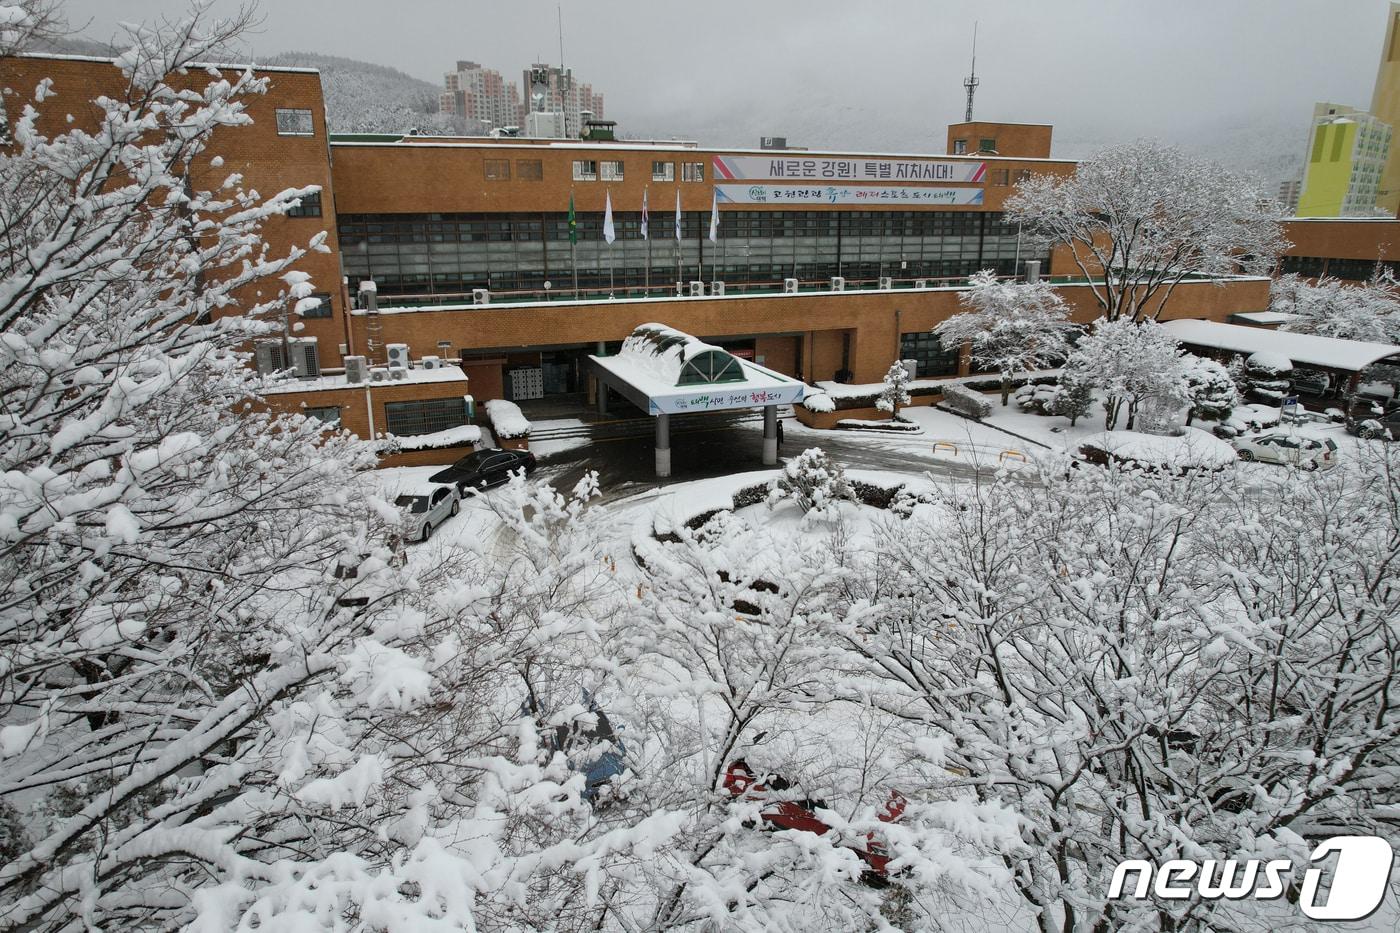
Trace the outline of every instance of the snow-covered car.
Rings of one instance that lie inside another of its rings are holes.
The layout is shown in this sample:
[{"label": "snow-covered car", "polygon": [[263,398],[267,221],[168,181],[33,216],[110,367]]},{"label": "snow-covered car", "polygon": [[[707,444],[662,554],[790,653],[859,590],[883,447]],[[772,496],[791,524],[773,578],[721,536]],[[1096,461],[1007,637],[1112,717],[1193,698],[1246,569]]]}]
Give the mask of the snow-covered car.
[{"label": "snow-covered car", "polygon": [[1238,437],[1232,440],[1241,460],[1274,463],[1298,467],[1309,471],[1332,468],[1338,464],[1338,447],[1334,440],[1277,432],[1265,433]]},{"label": "snow-covered car", "polygon": [[1345,422],[1348,432],[1367,439],[1391,439],[1400,438],[1400,406],[1389,406],[1375,399],[1358,396],[1349,408],[1345,418]]},{"label": "snow-covered car", "polygon": [[436,485],[417,493],[407,493],[398,495],[395,502],[403,514],[403,536],[406,541],[427,542],[435,529],[460,510],[460,496],[456,488],[450,485]]}]

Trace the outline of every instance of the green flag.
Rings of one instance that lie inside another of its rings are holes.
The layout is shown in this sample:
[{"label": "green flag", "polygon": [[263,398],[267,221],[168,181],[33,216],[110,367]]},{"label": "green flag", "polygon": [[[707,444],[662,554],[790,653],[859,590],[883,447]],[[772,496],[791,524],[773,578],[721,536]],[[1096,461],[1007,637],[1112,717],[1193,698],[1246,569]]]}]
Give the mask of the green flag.
[{"label": "green flag", "polygon": [[569,239],[571,244],[577,244],[577,226],[573,193],[571,191],[570,195],[568,217],[568,221]]}]

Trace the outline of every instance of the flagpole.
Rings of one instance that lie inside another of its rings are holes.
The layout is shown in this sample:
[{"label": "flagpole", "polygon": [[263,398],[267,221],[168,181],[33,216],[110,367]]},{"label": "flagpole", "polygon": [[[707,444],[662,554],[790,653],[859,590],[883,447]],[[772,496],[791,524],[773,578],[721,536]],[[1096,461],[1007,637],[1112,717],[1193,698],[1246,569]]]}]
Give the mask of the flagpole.
[{"label": "flagpole", "polygon": [[684,278],[682,268],[682,256],[683,248],[681,207],[679,186],[677,187],[676,196],[675,231],[675,239],[676,245],[675,249],[676,261],[678,294],[684,296]]},{"label": "flagpole", "polygon": [[576,250],[576,216],[573,191],[571,187],[570,200],[569,228],[573,290],[575,300],[579,300],[579,292]]},{"label": "flagpole", "polygon": [[649,217],[647,207],[647,187],[644,185],[643,218],[643,235],[647,242],[647,255],[645,277],[645,295],[650,298],[650,284],[652,261],[652,248],[649,233]]}]

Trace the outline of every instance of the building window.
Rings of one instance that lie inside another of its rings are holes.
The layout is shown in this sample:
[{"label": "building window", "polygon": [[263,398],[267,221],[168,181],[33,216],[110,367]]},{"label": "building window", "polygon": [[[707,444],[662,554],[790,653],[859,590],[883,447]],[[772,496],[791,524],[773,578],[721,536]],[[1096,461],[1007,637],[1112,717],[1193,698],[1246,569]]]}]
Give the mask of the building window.
[{"label": "building window", "polygon": [[979,142],[979,152],[992,153],[997,151],[996,138],[981,138]]},{"label": "building window", "polygon": [[461,396],[401,402],[386,402],[384,408],[387,433],[401,436],[428,434],[464,425],[466,421],[466,404]]},{"label": "building window", "polygon": [[575,160],[573,163],[573,180],[578,181],[592,181],[597,180],[598,174],[598,162],[593,160]]},{"label": "building window", "polygon": [[624,163],[621,161],[603,161],[601,164],[601,178],[605,181],[621,181],[624,177]]},{"label": "building window", "polygon": [[957,139],[953,141],[953,154],[966,154],[967,150],[967,141],[964,139]]},{"label": "building window", "polygon": [[683,171],[682,176],[683,181],[688,182],[702,182],[705,180],[704,173],[704,162],[687,162],[682,164]]},{"label": "building window", "polygon": [[542,180],[543,176],[541,160],[517,160],[516,165],[516,176],[518,180],[524,180],[537,181]]},{"label": "building window", "polygon": [[330,318],[332,314],[331,294],[327,293],[313,293],[310,297],[315,298],[320,300],[320,305],[316,307],[307,309],[300,312],[301,318],[314,319],[323,319]]},{"label": "building window", "polygon": [[299,199],[299,203],[289,208],[285,216],[290,217],[322,217],[321,192],[318,191],[303,195]]},{"label": "building window", "polygon": [[511,176],[510,167],[510,161],[505,159],[487,159],[484,161],[485,171],[485,178],[489,180],[509,180]]},{"label": "building window", "polygon": [[957,375],[958,371],[959,347],[945,348],[936,334],[927,331],[901,334],[901,359],[914,359],[917,363],[916,378],[926,378]]},{"label": "building window", "polygon": [[652,180],[660,182],[669,182],[674,181],[675,177],[674,170],[674,163],[669,161],[653,161],[652,166]]},{"label": "building window", "polygon": [[311,109],[282,109],[278,108],[276,112],[277,135],[314,136],[314,125]]},{"label": "building window", "polygon": [[317,420],[327,424],[331,424],[338,423],[341,418],[341,410],[339,406],[312,407],[309,406],[302,409],[302,414],[309,418]]},{"label": "building window", "polygon": [[1007,186],[1009,183],[1009,169],[996,169],[991,174],[991,181],[993,186]]}]

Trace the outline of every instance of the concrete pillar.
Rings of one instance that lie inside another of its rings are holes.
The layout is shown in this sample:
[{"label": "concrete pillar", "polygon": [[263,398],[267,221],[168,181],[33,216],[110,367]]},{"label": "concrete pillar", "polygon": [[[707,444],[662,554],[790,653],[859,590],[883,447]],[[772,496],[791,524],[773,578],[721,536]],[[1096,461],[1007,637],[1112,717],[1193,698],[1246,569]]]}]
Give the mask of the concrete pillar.
[{"label": "concrete pillar", "polygon": [[655,439],[655,473],[658,478],[665,478],[671,476],[671,454],[669,436],[669,414],[661,413],[656,416]]},{"label": "concrete pillar", "polygon": [[[605,381],[593,376],[595,395],[596,410],[599,417],[607,417],[607,400],[608,388]],[[606,347],[604,341],[596,341],[595,355],[601,357],[605,355]]]},{"label": "concrete pillar", "polygon": [[764,409],[763,454],[763,465],[776,465],[778,461],[777,456],[778,451],[777,432],[777,405],[766,405]]}]

